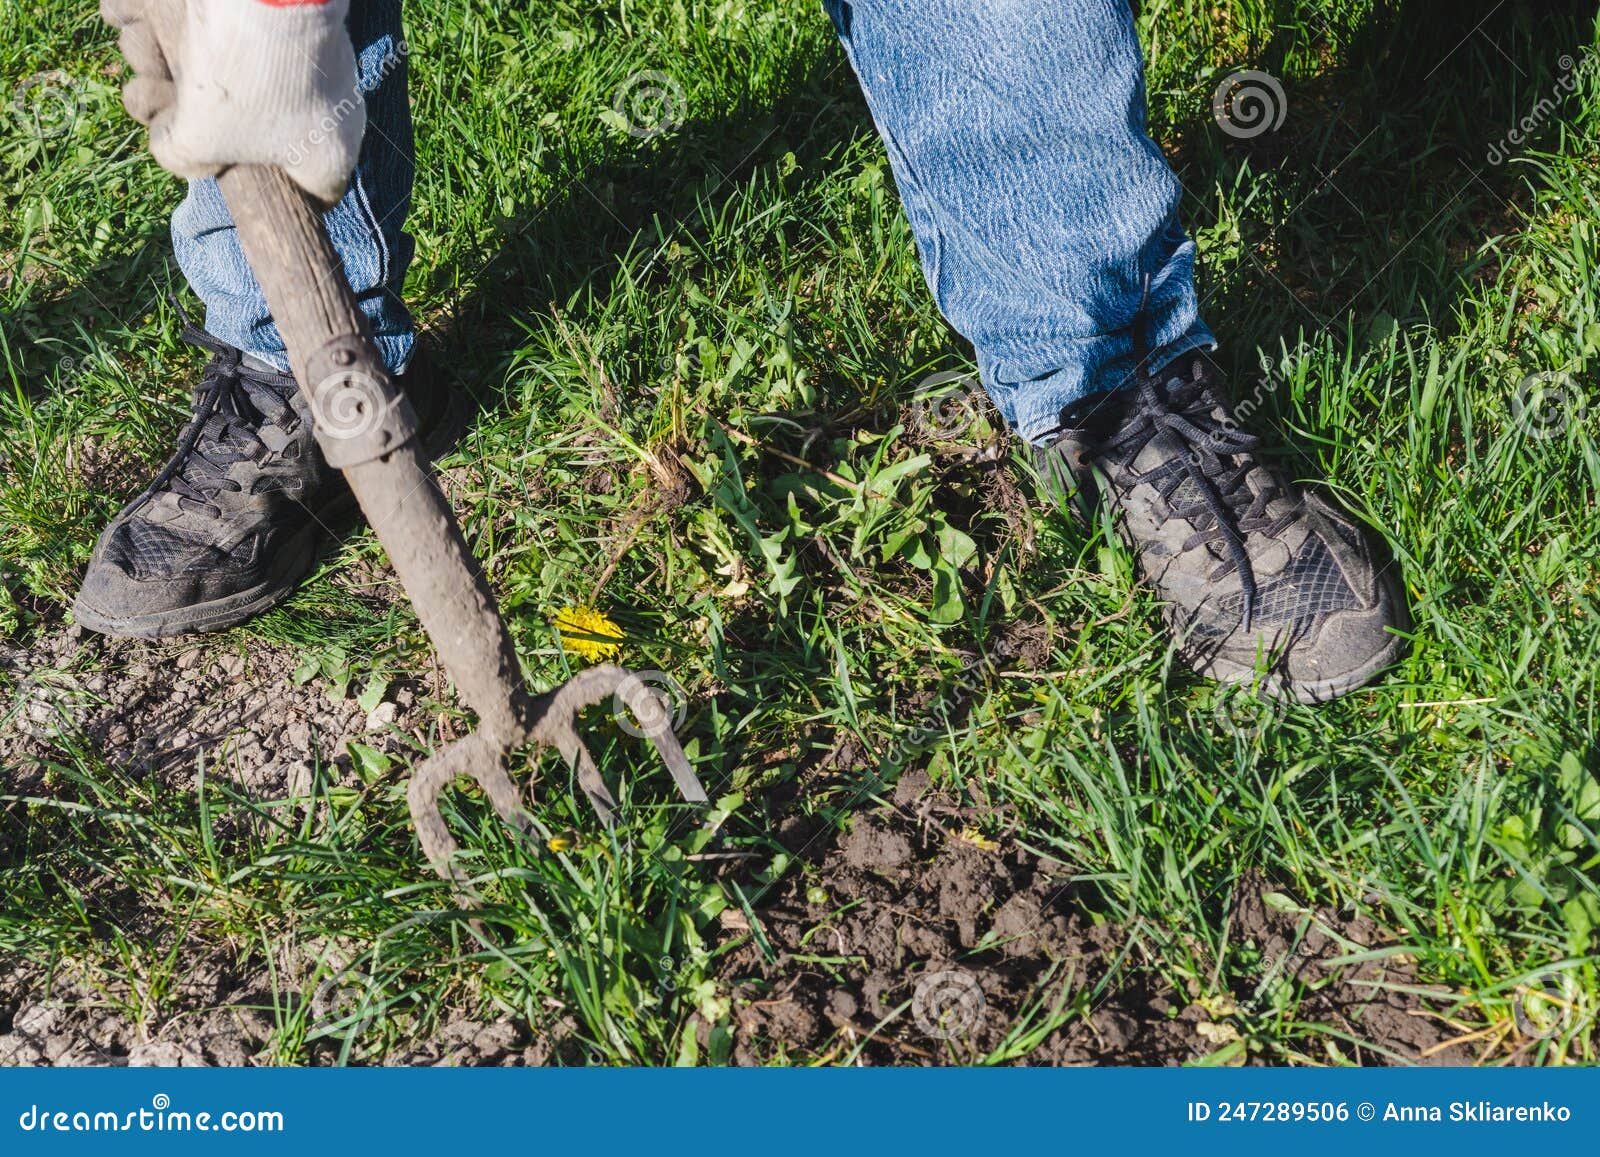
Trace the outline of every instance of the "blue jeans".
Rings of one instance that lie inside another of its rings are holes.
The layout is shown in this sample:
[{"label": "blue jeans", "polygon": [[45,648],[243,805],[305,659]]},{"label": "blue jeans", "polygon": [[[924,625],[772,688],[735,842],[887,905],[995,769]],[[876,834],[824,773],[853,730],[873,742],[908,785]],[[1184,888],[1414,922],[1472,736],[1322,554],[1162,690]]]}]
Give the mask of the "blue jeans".
[{"label": "blue jeans", "polygon": [[[1152,370],[1188,351],[1216,344],[1199,316],[1193,277],[1195,249],[1176,220],[1181,186],[1146,132],[1142,61],[1128,0],[824,0],[885,143],[931,291],[947,319],[974,345],[983,382],[1007,421],[1031,442],[1057,428],[1063,408],[1126,383],[1133,369],[1136,327],[1149,343]],[[369,0],[352,5],[351,28],[368,103],[369,130],[349,194],[327,217],[329,231],[392,369],[402,370],[410,358],[414,330],[399,293],[414,246],[403,229],[414,169],[398,0]],[[285,369],[282,342],[245,262],[214,182],[195,182],[172,222],[178,262],[206,307],[207,328],[216,336]]]},{"label": "blue jeans", "polygon": [[[366,101],[367,129],[354,176],[344,199],[324,217],[329,235],[390,369],[398,374],[408,366],[414,344],[413,321],[400,296],[415,244],[404,230],[414,176],[414,151],[400,0],[358,0],[350,5],[348,25],[357,53],[359,82]],[[175,257],[190,286],[205,307],[205,328],[214,336],[286,372],[289,368],[281,337],[241,249],[228,209],[214,180],[190,181],[188,195],[171,217]]]}]

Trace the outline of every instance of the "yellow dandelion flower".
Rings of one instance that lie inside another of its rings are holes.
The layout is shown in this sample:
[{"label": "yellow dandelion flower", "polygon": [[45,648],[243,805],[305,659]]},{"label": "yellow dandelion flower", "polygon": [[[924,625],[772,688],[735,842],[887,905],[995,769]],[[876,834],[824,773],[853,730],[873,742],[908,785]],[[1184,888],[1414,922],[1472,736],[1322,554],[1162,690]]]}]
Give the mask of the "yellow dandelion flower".
[{"label": "yellow dandelion flower", "polygon": [[624,635],[622,629],[604,614],[590,607],[582,605],[560,609],[555,616],[555,624],[563,647],[589,661],[600,661],[611,657],[620,650]]},{"label": "yellow dandelion flower", "polygon": [[576,845],[576,836],[570,832],[565,832],[551,837],[547,841],[547,848],[553,853],[559,854],[568,851]]},{"label": "yellow dandelion flower", "polygon": [[997,852],[1001,845],[996,841],[983,835],[979,829],[973,826],[968,826],[960,832],[958,838],[986,852]]}]

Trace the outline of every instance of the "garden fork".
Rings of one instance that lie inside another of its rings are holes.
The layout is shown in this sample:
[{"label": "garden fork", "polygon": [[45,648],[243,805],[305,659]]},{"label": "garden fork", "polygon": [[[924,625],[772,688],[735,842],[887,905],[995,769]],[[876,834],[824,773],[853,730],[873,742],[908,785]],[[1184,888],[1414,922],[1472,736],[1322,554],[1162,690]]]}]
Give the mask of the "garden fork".
[{"label": "garden fork", "polygon": [[575,770],[579,784],[605,823],[610,824],[617,805],[575,728],[579,710],[614,695],[626,704],[655,745],[687,802],[708,801],[670,725],[663,703],[642,681],[616,665],[596,666],[537,698],[526,691],[514,645],[489,586],[474,562],[450,506],[434,479],[418,438],[412,408],[386,371],[321,221],[311,202],[279,168],[237,165],[217,178],[237,228],[239,240],[285,342],[292,371],[311,409],[315,437],[331,466],[341,470],[391,561],[459,696],[477,714],[477,730],[438,751],[415,768],[407,793],[410,811],[424,854],[436,870],[462,888],[466,880],[451,859],[457,848],[440,811],[439,795],[459,775],[476,779],[503,820],[524,833],[532,826],[508,767],[512,754],[530,745],[554,746]]},{"label": "garden fork", "polygon": [[[439,750],[415,768],[408,790],[409,809],[425,855],[434,868],[464,891],[465,878],[452,859],[457,848],[438,806],[441,793],[458,775],[478,781],[502,819],[524,833],[532,826],[507,767],[514,753],[531,745],[555,747],[575,770],[579,784],[605,823],[610,824],[617,805],[576,730],[578,712],[612,694],[631,710],[668,765],[684,798],[694,804],[708,800],[670,726],[667,709],[640,679],[613,665],[595,666],[541,697],[528,694],[510,633],[418,441],[414,410],[387,373],[316,207],[280,168],[242,164],[222,171],[216,179],[236,225],[237,237],[283,338],[293,373],[311,412],[314,436],[330,465],[341,471],[387,553],[460,698],[478,716],[477,730]],[[123,36],[154,37],[156,47],[179,43],[184,6],[171,2],[148,4],[142,13],[148,27],[124,27]],[[157,51],[162,73],[148,79],[171,84],[168,53]]]}]

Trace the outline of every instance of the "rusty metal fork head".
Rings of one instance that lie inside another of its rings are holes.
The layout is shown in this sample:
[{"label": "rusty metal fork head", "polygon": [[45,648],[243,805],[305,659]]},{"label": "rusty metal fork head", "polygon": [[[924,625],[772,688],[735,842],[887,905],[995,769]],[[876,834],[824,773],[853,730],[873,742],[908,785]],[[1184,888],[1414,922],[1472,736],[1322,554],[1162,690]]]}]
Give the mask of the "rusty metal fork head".
[{"label": "rusty metal fork head", "polygon": [[445,824],[439,803],[441,794],[457,777],[466,776],[478,783],[503,821],[526,835],[532,824],[508,765],[514,752],[531,744],[555,748],[575,771],[580,785],[604,824],[612,823],[617,805],[577,730],[578,713],[612,695],[628,708],[662,757],[687,803],[706,803],[708,798],[669,724],[668,713],[656,693],[626,669],[610,664],[588,669],[545,694],[526,700],[509,735],[485,726],[448,745],[418,765],[407,788],[410,811],[425,857],[439,874],[463,889],[467,879],[452,860],[459,847]]}]

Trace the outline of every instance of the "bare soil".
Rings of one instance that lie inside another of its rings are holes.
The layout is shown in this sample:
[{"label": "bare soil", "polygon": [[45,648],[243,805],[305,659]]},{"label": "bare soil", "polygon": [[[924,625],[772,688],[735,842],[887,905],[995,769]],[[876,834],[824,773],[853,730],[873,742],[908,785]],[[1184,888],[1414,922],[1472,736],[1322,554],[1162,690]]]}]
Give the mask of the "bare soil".
[{"label": "bare soil", "polygon": [[373,713],[363,712],[353,699],[335,703],[321,679],[297,686],[291,677],[300,660],[292,651],[256,642],[229,651],[189,639],[169,643],[107,639],[70,627],[53,633],[25,651],[0,642],[0,669],[16,689],[0,708],[0,768],[5,769],[5,794],[25,794],[40,787],[42,760],[49,758],[63,729],[95,746],[113,767],[150,776],[174,787],[191,786],[204,758],[208,775],[225,775],[235,787],[258,799],[282,799],[307,783],[314,761],[345,774],[351,769],[347,743],[354,740],[386,753],[402,745],[395,729],[410,732],[427,723],[426,713],[415,710],[423,688],[396,685]]},{"label": "bare soil", "polygon": [[[1034,1064],[1180,1064],[1206,1057],[1246,1036],[1261,993],[1202,996],[1172,987],[1153,954],[1160,938],[1104,918],[1063,868],[1004,838],[996,845],[976,833],[1006,829],[1005,817],[961,807],[913,771],[897,784],[891,806],[859,814],[841,839],[798,817],[780,828],[780,840],[811,867],[792,871],[754,905],[755,927],[738,914],[727,924],[717,980],[731,1000],[732,1060],[744,1065],[803,1058],[877,1064],[969,1063],[986,1058]],[[294,653],[258,643],[228,654],[206,645],[115,642],[62,629],[25,651],[0,645],[0,665],[28,700],[0,731],[1,794],[27,797],[52,791],[41,764],[64,717],[118,769],[181,789],[193,786],[200,764],[256,799],[301,795],[316,760],[337,783],[359,784],[346,746],[353,740],[389,752],[427,733],[433,688],[401,685],[372,713],[330,699],[321,680],[296,686]],[[0,961],[0,1064],[255,1064],[275,1061],[272,986],[264,973],[243,974],[230,959],[179,946],[183,984],[156,1018],[130,1018],[138,993],[107,994],[39,961]],[[1312,1059],[1369,1063],[1471,1063],[1461,1026],[1445,1018],[1448,994],[1429,996],[1404,956],[1341,965],[1337,958],[1386,943],[1386,933],[1365,916],[1302,909],[1251,877],[1227,906],[1230,942],[1248,946],[1298,991],[1298,1019],[1339,1034],[1339,1054],[1306,1050]],[[392,1064],[533,1064],[572,1059],[560,1040],[515,1023],[462,1017],[378,1060]],[[302,960],[278,960],[280,985],[314,963],[312,945]],[[1273,1061],[1242,1042],[1232,1060]],[[332,1046],[295,1059],[332,1060]],[[0,871],[11,855],[0,827]]]},{"label": "bare soil", "polygon": [[[734,998],[735,1060],[746,1065],[802,1057],[876,1064],[955,1064],[1001,1059],[1031,1064],[1175,1065],[1203,1059],[1242,1039],[1261,995],[1244,991],[1201,999],[1164,981],[1150,956],[1161,936],[1139,935],[1096,914],[1061,865],[1046,863],[1021,847],[973,838],[979,824],[993,831],[995,817],[957,804],[931,788],[922,773],[909,773],[898,783],[892,805],[857,817],[846,837],[820,857],[814,872],[790,875],[755,909],[759,925],[724,959],[720,978]],[[1340,1054],[1324,1053],[1308,1042],[1311,1060],[1369,1063],[1461,1064],[1475,1059],[1464,1045],[1451,1044],[1465,1032],[1445,1017],[1449,993],[1428,994],[1406,957],[1387,957],[1349,965],[1337,959],[1385,944],[1384,932],[1367,917],[1297,908],[1253,875],[1236,892],[1228,912],[1231,941],[1251,947],[1281,982],[1295,985],[1302,998],[1296,1018],[1338,1034]],[[1072,1014],[1025,1052],[1020,1039],[1048,1024],[1056,1008]],[[1263,1063],[1283,1060],[1245,1047],[1235,1059]],[[811,839],[802,824],[789,834],[797,852]]]}]

